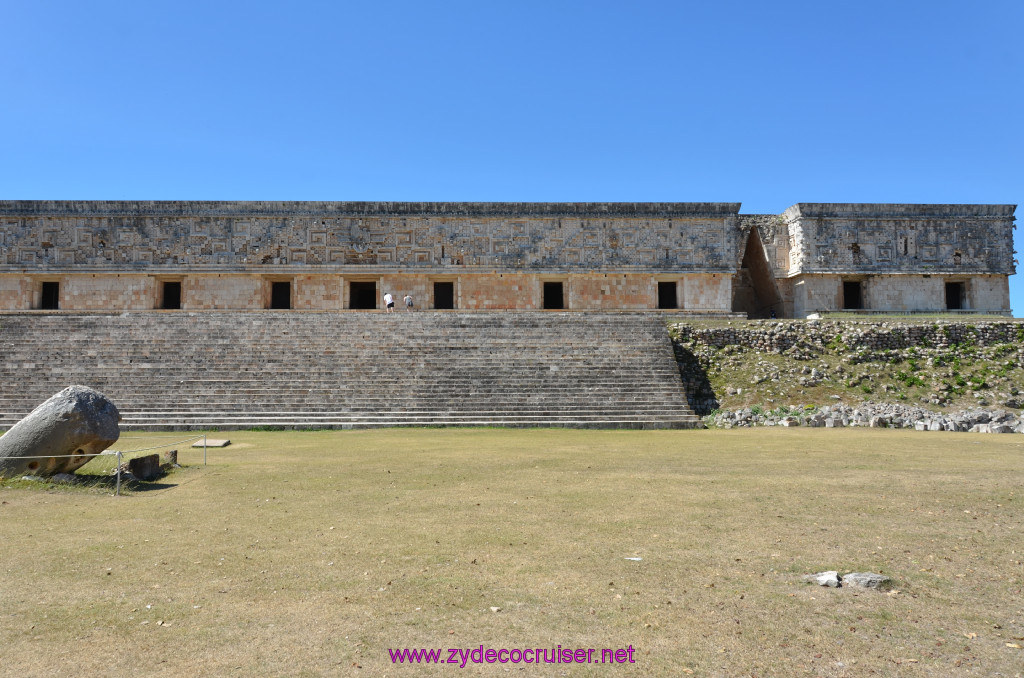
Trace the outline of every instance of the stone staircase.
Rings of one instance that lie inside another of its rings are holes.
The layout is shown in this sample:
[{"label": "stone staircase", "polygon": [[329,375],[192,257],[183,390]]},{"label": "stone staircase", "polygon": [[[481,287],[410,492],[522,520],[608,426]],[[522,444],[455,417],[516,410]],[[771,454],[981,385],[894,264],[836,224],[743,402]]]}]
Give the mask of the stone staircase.
[{"label": "stone staircase", "polygon": [[9,428],[38,404],[67,385],[84,384],[109,395],[122,411],[122,429],[187,430],[264,427],[285,428],[352,428],[394,426],[458,426],[644,428],[686,428],[700,425],[687,402],[665,325],[659,314],[535,312],[382,312],[206,311],[198,312],[61,313],[0,313],[0,428]]}]

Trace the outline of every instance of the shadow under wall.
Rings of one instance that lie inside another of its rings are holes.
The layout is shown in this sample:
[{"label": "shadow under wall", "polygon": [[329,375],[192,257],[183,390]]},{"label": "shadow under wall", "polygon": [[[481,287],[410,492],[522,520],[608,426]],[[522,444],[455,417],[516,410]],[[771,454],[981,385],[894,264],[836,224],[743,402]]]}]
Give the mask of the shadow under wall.
[{"label": "shadow under wall", "polygon": [[776,317],[783,317],[782,299],[772,271],[767,259],[766,252],[756,227],[750,229],[741,265],[741,270],[734,278],[732,308],[733,312],[745,312],[749,319],[760,319],[772,317],[772,311],[776,312]]},{"label": "shadow under wall", "polygon": [[708,378],[706,371],[696,356],[673,339],[673,347],[677,364],[686,392],[688,403],[692,411],[699,416],[703,417],[720,407],[720,403]]}]

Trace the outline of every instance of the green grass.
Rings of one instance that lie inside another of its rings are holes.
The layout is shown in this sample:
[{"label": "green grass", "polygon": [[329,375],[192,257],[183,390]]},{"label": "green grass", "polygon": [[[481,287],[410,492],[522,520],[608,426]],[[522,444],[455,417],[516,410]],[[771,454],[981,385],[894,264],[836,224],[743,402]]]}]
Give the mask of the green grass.
[{"label": "green grass", "polygon": [[[0,541],[4,549],[0,610],[3,673],[18,675],[340,675],[437,676],[456,667],[391,666],[387,647],[636,647],[637,664],[622,666],[467,666],[459,675],[491,675],[506,668],[544,676],[811,675],[1016,675],[1024,664],[1024,643],[1022,459],[1024,438],[877,430],[618,431],[405,429],[339,432],[231,432],[232,446],[209,452],[209,466],[201,466],[201,451],[180,449],[184,468],[163,481],[164,488],[125,496],[12,487],[0,490]],[[801,582],[801,575],[826,569],[876,571],[896,579],[896,594],[825,589]]]}]

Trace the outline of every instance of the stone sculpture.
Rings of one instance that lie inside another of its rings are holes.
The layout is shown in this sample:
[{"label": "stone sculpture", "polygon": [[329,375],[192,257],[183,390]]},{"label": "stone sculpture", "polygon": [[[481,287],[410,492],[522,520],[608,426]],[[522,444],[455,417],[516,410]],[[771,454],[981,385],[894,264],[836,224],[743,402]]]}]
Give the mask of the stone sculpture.
[{"label": "stone sculpture", "polygon": [[64,389],[41,404],[0,438],[0,477],[12,477],[21,474],[51,475],[59,473],[72,473],[116,441],[120,433],[118,424],[120,415],[114,403],[102,393],[85,386],[75,385]]}]

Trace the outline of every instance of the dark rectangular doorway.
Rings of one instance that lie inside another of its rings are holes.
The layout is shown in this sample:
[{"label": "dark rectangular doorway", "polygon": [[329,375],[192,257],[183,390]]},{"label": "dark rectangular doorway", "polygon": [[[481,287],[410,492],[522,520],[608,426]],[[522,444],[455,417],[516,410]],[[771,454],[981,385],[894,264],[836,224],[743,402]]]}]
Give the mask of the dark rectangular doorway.
[{"label": "dark rectangular doorway", "polygon": [[179,310],[181,307],[181,282],[164,282],[162,285],[162,303],[161,308],[169,310]]},{"label": "dark rectangular doorway", "polygon": [[271,293],[271,309],[291,309],[291,283],[287,281],[282,282],[273,282]]},{"label": "dark rectangular doorway", "polygon": [[377,308],[377,286],[376,282],[353,282],[349,284],[350,301],[349,308],[360,310],[371,310]]},{"label": "dark rectangular doorway", "polygon": [[946,306],[947,310],[961,310],[964,308],[965,294],[964,283],[960,282],[951,282],[945,284],[945,290]]},{"label": "dark rectangular doorway", "polygon": [[59,282],[42,282],[42,290],[40,308],[46,310],[57,310],[59,307]]},{"label": "dark rectangular doorway", "polygon": [[843,281],[843,303],[842,308],[847,309],[863,309],[862,283],[858,281]]},{"label": "dark rectangular doorway", "polygon": [[658,309],[674,309],[678,308],[677,293],[677,282],[658,282]]},{"label": "dark rectangular doorway", "polygon": [[562,282],[543,282],[543,309],[564,309],[563,291],[563,286]]},{"label": "dark rectangular doorway", "polygon": [[433,285],[434,309],[454,309],[454,282],[435,282]]}]

